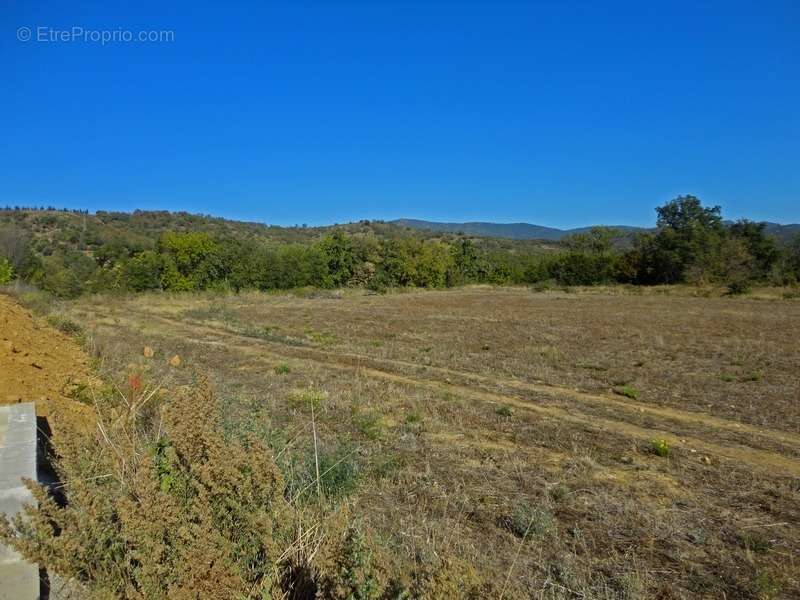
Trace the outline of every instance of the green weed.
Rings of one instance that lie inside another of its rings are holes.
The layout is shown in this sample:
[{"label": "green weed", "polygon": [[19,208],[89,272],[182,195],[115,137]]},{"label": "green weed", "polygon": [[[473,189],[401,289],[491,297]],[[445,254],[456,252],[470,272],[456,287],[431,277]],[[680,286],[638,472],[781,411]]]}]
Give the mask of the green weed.
[{"label": "green weed", "polygon": [[503,405],[496,408],[495,413],[498,415],[505,417],[509,417],[513,416],[513,408],[507,405]]},{"label": "green weed", "polygon": [[671,449],[667,441],[663,439],[653,439],[650,443],[651,450],[657,455],[663,457],[667,457],[670,455]]},{"label": "green weed", "polygon": [[631,386],[627,385],[622,385],[614,388],[614,393],[632,399],[636,400],[638,397],[638,391]]}]

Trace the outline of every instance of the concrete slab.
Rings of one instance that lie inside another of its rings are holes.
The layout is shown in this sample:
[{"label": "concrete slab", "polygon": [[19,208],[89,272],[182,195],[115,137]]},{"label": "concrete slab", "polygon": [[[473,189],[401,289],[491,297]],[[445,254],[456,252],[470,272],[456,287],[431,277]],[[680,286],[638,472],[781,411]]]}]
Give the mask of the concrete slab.
[{"label": "concrete slab", "polygon": [[[30,492],[22,483],[22,477],[36,480],[37,470],[37,422],[33,403],[0,406],[0,511],[11,517],[21,511],[24,505],[33,503],[33,498]],[[39,598],[40,584],[38,566],[27,563],[12,549],[0,544],[0,600],[29,600]]]}]

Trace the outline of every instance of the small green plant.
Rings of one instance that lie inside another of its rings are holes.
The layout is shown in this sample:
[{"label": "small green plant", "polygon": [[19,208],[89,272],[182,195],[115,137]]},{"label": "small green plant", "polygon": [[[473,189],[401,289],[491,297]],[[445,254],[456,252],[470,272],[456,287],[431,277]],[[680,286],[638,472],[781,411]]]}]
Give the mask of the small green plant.
[{"label": "small green plant", "polygon": [[372,557],[363,534],[357,525],[351,525],[348,529],[335,554],[333,569],[321,580],[321,597],[334,598],[341,598],[349,600],[373,600],[378,598],[380,592],[377,578],[371,565]]},{"label": "small green plant", "polygon": [[421,416],[418,412],[412,412],[407,415],[405,419],[405,423],[409,425],[419,423],[423,420]]},{"label": "small green plant", "polygon": [[373,476],[379,480],[391,478],[402,466],[402,462],[397,456],[391,455],[381,459],[379,459],[372,469]]},{"label": "small green plant", "polygon": [[319,332],[311,329],[306,331],[307,338],[315,344],[325,347],[331,346],[337,343],[337,338],[335,334],[327,332]]},{"label": "small green plant", "polygon": [[766,600],[779,597],[781,591],[781,587],[777,579],[767,570],[761,570],[755,578],[753,584],[754,590],[758,598]]},{"label": "small green plant", "polygon": [[773,542],[768,537],[760,533],[753,531],[747,531],[737,536],[739,545],[744,549],[757,554],[766,554],[773,548]]},{"label": "small green plant", "polygon": [[288,364],[284,363],[282,363],[274,367],[274,373],[277,375],[283,375],[288,374],[291,372],[291,368]]},{"label": "small green plant", "polygon": [[550,498],[554,502],[561,502],[565,500],[568,495],[568,488],[563,484],[558,484],[548,489],[548,494]]},{"label": "small green plant", "polygon": [[289,395],[289,405],[293,408],[297,408],[311,411],[312,406],[316,410],[328,399],[328,392],[311,388],[306,389],[292,390]]},{"label": "small green plant", "polygon": [[737,354],[731,358],[730,361],[730,365],[733,366],[743,366],[744,364],[744,356],[740,354]]},{"label": "small green plant", "polygon": [[382,428],[379,415],[373,412],[359,414],[354,416],[353,423],[356,429],[365,437],[370,440],[376,440],[380,438],[382,433]]},{"label": "small green plant", "polygon": [[638,397],[638,391],[630,385],[622,385],[614,388],[614,393],[632,399],[636,400]]},{"label": "small green plant", "polygon": [[319,458],[320,479],[322,491],[327,498],[334,499],[348,495],[355,489],[358,479],[359,466],[352,457],[354,453],[346,447],[342,446],[332,453],[323,453]]},{"label": "small green plant", "polygon": [[554,518],[551,512],[545,508],[537,507],[531,507],[527,505],[521,505],[516,507],[513,514],[504,520],[506,527],[515,535],[520,538],[530,538],[546,534],[552,527],[554,523]]},{"label": "small green plant", "polygon": [[747,382],[757,382],[763,380],[763,373],[760,371],[754,371],[747,375],[742,378],[742,381]]},{"label": "small green plant", "polygon": [[509,417],[513,416],[513,408],[507,405],[503,405],[498,407],[495,411],[498,415],[505,417]]},{"label": "small green plant", "polygon": [[93,405],[92,391],[88,384],[81,382],[74,382],[70,381],[64,386],[63,391],[64,395],[76,401],[89,405]]},{"label": "small green plant", "polygon": [[47,318],[48,323],[53,327],[66,334],[71,335],[79,335],[83,333],[83,328],[77,323],[68,318],[58,315],[52,315]]},{"label": "small green plant", "polygon": [[725,382],[731,382],[735,380],[734,376],[726,373],[722,373],[724,374],[720,375],[720,379]]},{"label": "small green plant", "polygon": [[651,450],[657,455],[661,457],[667,457],[670,455],[671,449],[667,441],[663,439],[652,439],[650,445],[651,443]]}]

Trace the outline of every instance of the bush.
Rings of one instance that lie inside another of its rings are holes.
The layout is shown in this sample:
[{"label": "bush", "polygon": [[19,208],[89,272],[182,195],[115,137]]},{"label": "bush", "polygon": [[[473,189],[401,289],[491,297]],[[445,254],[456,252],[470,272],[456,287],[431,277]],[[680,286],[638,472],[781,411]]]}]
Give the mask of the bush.
[{"label": "bush", "polygon": [[543,535],[549,531],[553,526],[554,522],[554,518],[551,512],[544,508],[525,505],[521,505],[516,507],[512,515],[505,519],[505,525],[516,537],[528,539]]},{"label": "bush", "polygon": [[749,293],[751,290],[751,284],[747,279],[743,278],[737,278],[730,281],[727,285],[727,294],[732,296],[737,295],[741,295]]},{"label": "bush", "polygon": [[47,318],[48,323],[55,328],[64,333],[70,335],[81,335],[83,332],[83,328],[77,323],[66,317],[58,315],[52,315]]},{"label": "bush", "polygon": [[[388,582],[380,582],[370,540],[362,528],[343,521],[337,512],[326,518],[319,505],[304,513],[303,502],[317,499],[314,457],[308,455],[302,477],[290,478],[288,488],[270,450],[249,431],[241,437],[225,436],[219,405],[205,383],[161,405],[139,379],[122,402],[114,391],[97,398],[98,427],[64,430],[57,440],[60,457],[56,464],[59,480],[67,482],[65,504],[60,506],[41,485],[28,481],[36,502],[10,522],[0,514],[0,539],[52,574],[76,581],[82,597],[147,599],[196,598],[329,598],[333,600],[421,597],[449,597],[459,579],[446,564],[434,571],[416,567]],[[334,452],[321,452],[319,466],[322,492],[326,498],[338,498],[354,489],[359,468],[352,458],[355,451],[341,446]],[[470,590],[479,584],[473,572],[469,571]],[[399,583],[402,579],[410,582],[410,589]]]},{"label": "bush", "polygon": [[628,385],[624,385],[613,388],[614,393],[632,399],[636,400],[638,397],[638,391],[634,388]]},{"label": "bush", "polygon": [[503,405],[496,408],[495,413],[500,416],[509,417],[513,416],[513,408],[507,405]]},{"label": "bush", "polygon": [[[59,438],[62,458],[58,465],[60,479],[69,481],[66,507],[62,508],[36,483],[29,483],[39,507],[30,507],[11,524],[3,520],[0,535],[28,559],[64,577],[73,578],[99,596],[127,598],[210,597],[238,597],[243,590],[262,589],[279,591],[279,573],[290,567],[280,559],[292,538],[293,513],[285,500],[283,478],[268,449],[252,439],[244,446],[222,438],[216,402],[206,386],[176,398],[164,408],[147,403],[145,390],[130,393],[126,418],[100,420],[92,441],[77,431]],[[107,399],[98,404],[101,416],[123,408]],[[167,436],[158,436],[158,426],[162,413]]]},{"label": "bush", "polygon": [[588,286],[606,283],[612,280],[615,271],[616,257],[610,253],[592,254],[580,251],[573,251],[562,255],[550,266],[550,275],[561,285],[573,286],[582,285]]},{"label": "bush", "polygon": [[651,442],[651,450],[657,455],[661,457],[668,457],[671,451],[671,449],[667,441],[663,439],[652,439]]},{"label": "bush", "polygon": [[14,277],[14,270],[12,266],[8,260],[4,258],[0,258],[0,285],[4,285],[10,282]]}]

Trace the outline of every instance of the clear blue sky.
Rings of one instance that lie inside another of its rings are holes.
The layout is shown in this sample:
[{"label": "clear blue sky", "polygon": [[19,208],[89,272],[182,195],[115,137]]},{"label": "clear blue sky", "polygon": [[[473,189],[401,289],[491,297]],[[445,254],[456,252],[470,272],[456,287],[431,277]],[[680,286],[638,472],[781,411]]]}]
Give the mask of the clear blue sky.
[{"label": "clear blue sky", "polygon": [[[170,209],[282,224],[342,222],[364,218],[410,217],[443,220],[524,221],[560,227],[590,224],[652,224],[655,206],[682,192],[698,195],[705,203],[722,205],[725,217],[800,222],[800,2],[478,2],[259,2],[234,4],[215,2],[4,2],[0,13],[0,68],[0,204],[48,204],[97,210]],[[70,29],[100,30],[172,30],[174,42],[153,43],[36,41],[37,36]],[[29,27],[33,40],[17,41],[19,27]]]}]

